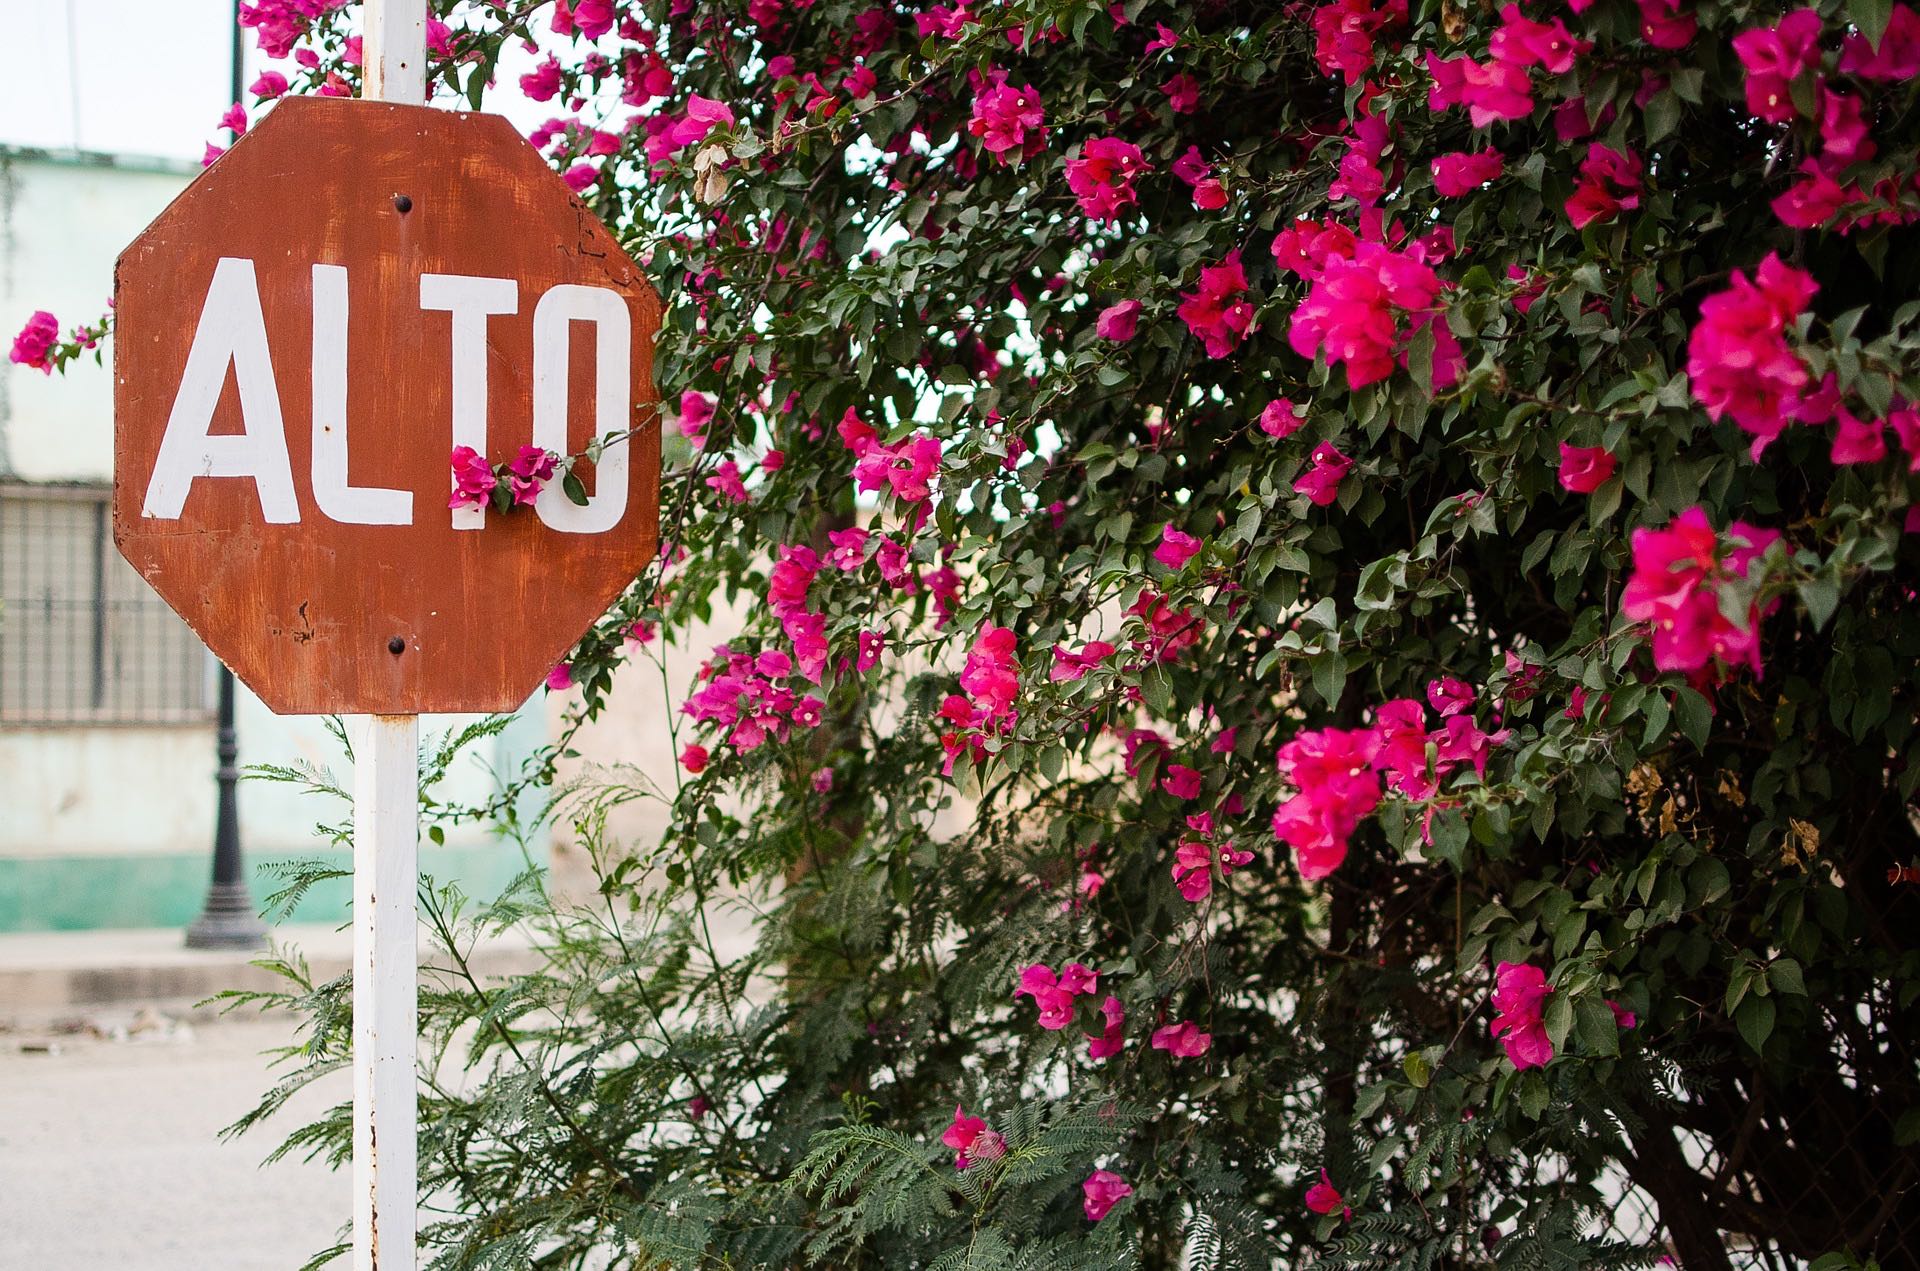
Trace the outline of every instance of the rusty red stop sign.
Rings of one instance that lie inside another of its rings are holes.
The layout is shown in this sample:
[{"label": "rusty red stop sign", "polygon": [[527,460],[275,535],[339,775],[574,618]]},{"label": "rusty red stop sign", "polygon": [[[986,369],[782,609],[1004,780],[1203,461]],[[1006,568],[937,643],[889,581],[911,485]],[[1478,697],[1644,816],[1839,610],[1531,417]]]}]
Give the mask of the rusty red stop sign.
[{"label": "rusty red stop sign", "polygon": [[[404,714],[516,708],[653,557],[657,533],[659,437],[651,358],[660,302],[615,239],[503,118],[348,99],[289,98],[183,192],[119,258],[116,276],[114,531],[121,552],[240,678],[276,712]],[[507,512],[449,507],[452,450],[463,444],[499,463],[530,445],[575,460],[584,504],[567,497],[557,476],[533,503]]]}]

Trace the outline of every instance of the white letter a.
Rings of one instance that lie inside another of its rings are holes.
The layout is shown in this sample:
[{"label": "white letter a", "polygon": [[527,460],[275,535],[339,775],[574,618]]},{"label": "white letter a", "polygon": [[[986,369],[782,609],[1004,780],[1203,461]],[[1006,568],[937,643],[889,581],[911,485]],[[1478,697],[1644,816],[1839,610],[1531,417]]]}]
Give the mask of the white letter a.
[{"label": "white letter a", "polygon": [[[253,478],[266,523],[298,523],[300,516],[292,478],[281,406],[271,361],[253,261],[222,257],[217,264],[145,494],[142,515],[162,519],[178,519],[194,480],[201,477],[246,477]],[[211,436],[209,429],[229,365],[233,368],[240,405],[242,432]]]}]

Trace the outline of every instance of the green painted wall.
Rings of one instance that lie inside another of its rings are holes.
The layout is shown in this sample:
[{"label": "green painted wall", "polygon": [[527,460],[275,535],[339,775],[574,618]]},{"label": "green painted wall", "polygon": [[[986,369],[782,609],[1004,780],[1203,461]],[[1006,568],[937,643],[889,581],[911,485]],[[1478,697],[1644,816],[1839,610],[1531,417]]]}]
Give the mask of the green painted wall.
[{"label": "green painted wall", "polygon": [[[210,853],[0,858],[0,932],[62,931],[107,928],[186,927],[200,912],[210,876]],[[513,842],[441,847],[423,842],[420,849],[420,871],[437,882],[456,881],[470,897],[490,900],[527,867],[527,859]],[[344,922],[350,914],[351,880],[343,876],[313,886],[287,920],[302,922]],[[272,866],[291,860],[324,860],[348,868],[351,854],[335,851],[251,859],[250,885],[257,905],[286,884]]]}]

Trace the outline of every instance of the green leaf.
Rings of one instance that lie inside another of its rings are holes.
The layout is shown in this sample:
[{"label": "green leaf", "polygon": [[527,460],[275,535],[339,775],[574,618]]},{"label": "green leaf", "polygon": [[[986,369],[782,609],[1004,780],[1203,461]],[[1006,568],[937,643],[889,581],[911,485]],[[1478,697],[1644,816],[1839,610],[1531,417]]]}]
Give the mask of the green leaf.
[{"label": "green leaf", "polygon": [[1883,37],[1891,17],[1893,0],[1847,0],[1846,10],[1853,23],[1868,40],[1874,51],[1878,52]]},{"label": "green leaf", "polygon": [[1735,1015],[1735,1023],[1742,1037],[1756,1053],[1761,1053],[1765,1044],[1773,1029],[1776,1017],[1776,1008],[1772,998],[1749,995],[1741,1004]]},{"label": "green leaf", "polygon": [[1561,1050],[1573,1024],[1573,1004],[1565,992],[1558,992],[1551,995],[1543,1015],[1545,1030],[1556,1051]]},{"label": "green leaf", "polygon": [[1433,395],[1433,385],[1432,374],[1435,338],[1430,322],[1414,334],[1408,345],[1408,370],[1423,397],[1431,399]]},{"label": "green leaf", "polygon": [[1538,1120],[1549,1102],[1549,1090],[1543,1074],[1537,1069],[1530,1069],[1519,1075],[1517,1099],[1523,1113],[1531,1120]]},{"label": "green leaf", "polygon": [[1649,144],[1656,143],[1673,132],[1678,127],[1681,111],[1681,103],[1676,94],[1670,90],[1663,90],[1655,95],[1644,110],[1644,123]]},{"label": "green leaf", "polygon": [[1799,583],[1797,591],[1817,631],[1825,628],[1836,609],[1840,598],[1840,589],[1838,580],[1831,576],[1823,574]]},{"label": "green leaf", "polygon": [[1417,1088],[1424,1089],[1429,1085],[1432,1074],[1432,1066],[1421,1051],[1410,1052],[1404,1059],[1402,1067],[1410,1083]]},{"label": "green leaf", "polygon": [[1575,1010],[1575,1033],[1584,1050],[1593,1054],[1611,1056],[1619,1053],[1619,1027],[1611,1010],[1598,995],[1589,994],[1578,1001]]},{"label": "green leaf", "polygon": [[1780,958],[1768,967],[1768,978],[1775,991],[1804,997],[1806,993],[1800,964],[1794,958]]},{"label": "green leaf", "polygon": [[1141,689],[1148,706],[1157,715],[1165,719],[1172,713],[1172,686],[1166,672],[1158,667],[1153,667],[1141,677]]},{"label": "green leaf", "polygon": [[1705,697],[1691,687],[1680,687],[1674,693],[1673,710],[1682,731],[1699,751],[1703,751],[1711,732],[1712,710]]},{"label": "green leaf", "polygon": [[581,506],[586,506],[589,500],[582,481],[574,472],[570,471],[565,474],[562,483],[562,488],[565,495],[572,503]]}]

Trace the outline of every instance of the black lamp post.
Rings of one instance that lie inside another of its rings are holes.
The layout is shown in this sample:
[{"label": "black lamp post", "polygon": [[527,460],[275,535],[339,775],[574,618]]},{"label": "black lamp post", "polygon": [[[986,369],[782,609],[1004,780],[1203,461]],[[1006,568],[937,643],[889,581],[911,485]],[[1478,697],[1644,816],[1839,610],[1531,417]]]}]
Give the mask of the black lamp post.
[{"label": "black lamp post", "polygon": [[[224,664],[217,666],[217,808],[211,883],[200,915],[188,928],[185,941],[188,948],[258,948],[265,944],[265,925],[257,914],[246,882],[239,831],[237,797],[237,736],[235,724],[235,679]],[[242,35],[236,11],[232,37],[231,86],[232,100],[241,100],[243,69]]]},{"label": "black lamp post", "polygon": [[189,948],[257,948],[265,944],[265,926],[257,914],[245,878],[237,810],[237,737],[235,725],[235,682],[232,673],[223,665],[218,667],[217,783],[218,795],[211,884],[201,914],[186,931],[186,943]]}]

